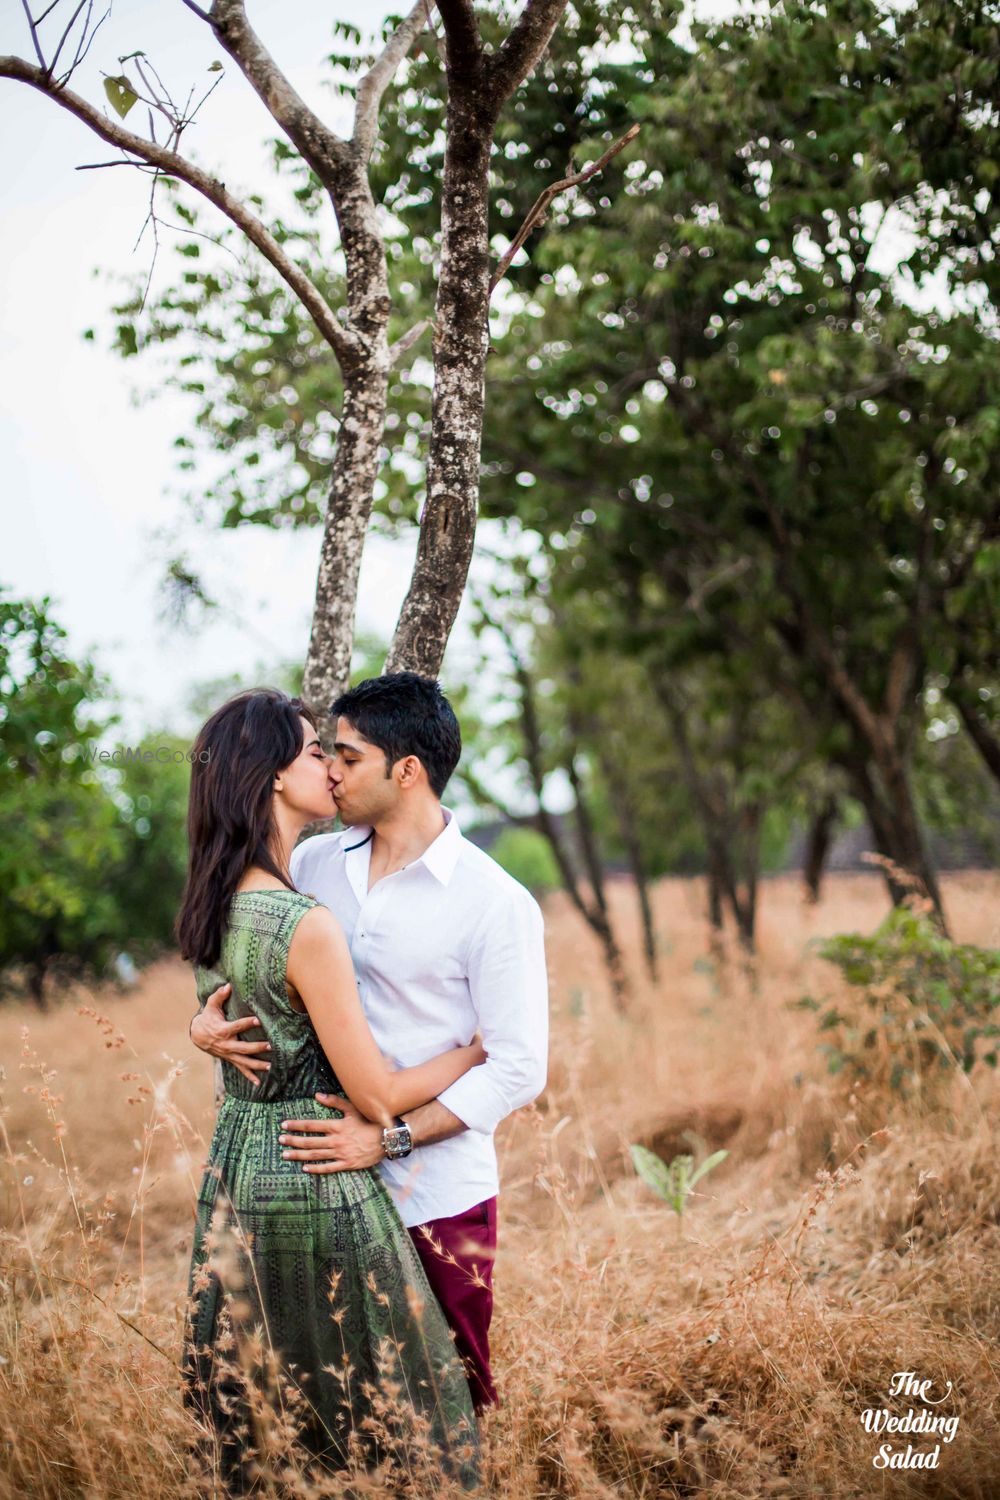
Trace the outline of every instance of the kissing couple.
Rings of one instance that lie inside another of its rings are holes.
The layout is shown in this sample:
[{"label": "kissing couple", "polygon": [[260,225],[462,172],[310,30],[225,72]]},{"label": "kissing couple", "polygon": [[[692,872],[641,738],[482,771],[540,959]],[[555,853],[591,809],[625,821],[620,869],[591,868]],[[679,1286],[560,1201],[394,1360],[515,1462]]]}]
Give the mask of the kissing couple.
[{"label": "kissing couple", "polygon": [[[404,671],[361,682],[333,702],[334,753],[324,751],[314,711],[301,700],[267,687],[238,694],[212,713],[196,739],[188,813],[189,868],[176,929],[182,956],[194,965],[200,1009],[190,1028],[194,1044],[221,1060],[224,1090],[197,1207],[184,1356],[185,1391],[230,1491],[248,1493],[267,1479],[268,1453],[290,1431],[321,1471],[384,1464],[400,1478],[438,1474],[472,1490],[479,1484],[478,1412],[498,1402],[489,1350],[498,1176],[493,1134],[502,1119],[540,1094],[546,1079],[548,1016],[542,915],[532,895],[467,838],[441,798],[461,755],[461,735],[454,711],[435,680]],[[339,814],[344,830],[297,840],[307,825]]]}]

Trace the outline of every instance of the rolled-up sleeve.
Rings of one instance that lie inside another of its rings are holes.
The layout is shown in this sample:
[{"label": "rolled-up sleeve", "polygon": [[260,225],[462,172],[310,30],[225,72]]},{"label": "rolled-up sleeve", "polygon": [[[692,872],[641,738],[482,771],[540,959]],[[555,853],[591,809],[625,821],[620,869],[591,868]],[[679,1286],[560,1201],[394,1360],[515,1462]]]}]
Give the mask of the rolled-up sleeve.
[{"label": "rolled-up sleeve", "polygon": [[548,990],[544,943],[544,923],[539,905],[527,891],[516,888],[502,891],[500,899],[490,902],[472,938],[467,961],[469,990],[488,1057],[485,1063],[471,1069],[441,1094],[438,1100],[472,1130],[489,1135],[510,1112],[531,1102],[544,1089],[547,1073],[548,1031]]}]

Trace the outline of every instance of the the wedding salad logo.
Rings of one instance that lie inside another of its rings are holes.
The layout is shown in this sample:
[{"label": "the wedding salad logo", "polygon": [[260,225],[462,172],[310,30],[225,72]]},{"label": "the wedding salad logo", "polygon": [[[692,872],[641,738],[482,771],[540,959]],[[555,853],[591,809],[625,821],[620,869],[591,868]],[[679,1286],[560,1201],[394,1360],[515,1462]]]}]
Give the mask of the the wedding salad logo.
[{"label": "the wedding salad logo", "polygon": [[950,1398],[953,1384],[948,1380],[942,1396],[933,1396],[933,1379],[919,1379],[914,1371],[901,1371],[893,1374],[888,1393],[889,1397],[919,1403],[908,1407],[905,1412],[895,1413],[884,1407],[869,1407],[861,1414],[861,1422],[866,1432],[877,1436],[887,1434],[923,1437],[932,1436],[938,1439],[933,1447],[916,1446],[908,1440],[905,1449],[891,1441],[882,1442],[872,1461],[875,1469],[933,1469],[938,1467],[942,1443],[953,1442],[960,1422],[958,1415],[945,1415],[932,1410]]}]

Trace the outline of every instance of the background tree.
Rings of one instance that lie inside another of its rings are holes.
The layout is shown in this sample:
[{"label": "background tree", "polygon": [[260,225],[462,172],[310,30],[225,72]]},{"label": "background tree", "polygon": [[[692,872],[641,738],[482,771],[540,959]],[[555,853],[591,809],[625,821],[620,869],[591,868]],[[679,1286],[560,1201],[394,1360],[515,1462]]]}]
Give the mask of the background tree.
[{"label": "background tree", "polygon": [[[553,568],[573,586],[616,600],[622,649],[670,660],[672,641],[688,640],[687,655],[722,664],[738,650],[768,663],[769,696],[780,694],[796,715],[799,735],[841,773],[865,810],[878,851],[919,878],[941,909],[912,777],[925,728],[928,684],[975,683],[974,717],[985,733],[996,684],[995,634],[983,626],[995,612],[1000,515],[996,466],[995,242],[1000,234],[992,185],[996,142],[996,72],[979,59],[997,44],[997,25],[976,6],[792,5],[693,28],[690,48],[671,27],[677,7],[654,2],[628,7],[634,57],[609,63],[604,52],[561,74],[595,134],[614,133],[628,117],[642,122],[642,153],[615,203],[578,204],[521,273],[493,368],[495,421],[486,428],[484,506],[546,537]],[[930,309],[930,279],[947,300]],[[558,73],[562,59],[556,47],[545,65]]]},{"label": "background tree", "polygon": [[[109,686],[90,661],[74,662],[65,651],[66,633],[52,617],[49,600],[20,600],[0,589],[0,877],[5,895],[0,907],[0,968],[9,986],[19,977],[36,1004],[44,1004],[49,974],[83,975],[102,968],[129,939],[131,914],[122,909],[122,876],[128,867],[135,873],[142,861],[130,846],[130,829],[100,777],[94,756],[100,736],[114,721],[102,703]],[[152,830],[152,805],[142,812],[151,826],[137,836],[144,841]],[[153,912],[144,919],[147,936],[153,936]],[[156,936],[169,939],[172,918]]]}]

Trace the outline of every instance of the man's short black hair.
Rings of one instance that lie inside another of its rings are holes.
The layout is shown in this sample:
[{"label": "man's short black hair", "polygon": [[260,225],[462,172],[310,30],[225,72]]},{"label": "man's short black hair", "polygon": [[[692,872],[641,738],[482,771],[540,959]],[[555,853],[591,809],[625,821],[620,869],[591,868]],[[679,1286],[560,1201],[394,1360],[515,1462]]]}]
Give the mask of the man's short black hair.
[{"label": "man's short black hair", "polygon": [[413,672],[398,672],[363,681],[339,696],[330,707],[332,718],[346,717],[365,739],[383,751],[386,759],[386,776],[398,760],[409,755],[417,756],[426,770],[431,787],[437,797],[441,797],[461,755],[461,733],[454,711],[436,680]]}]

